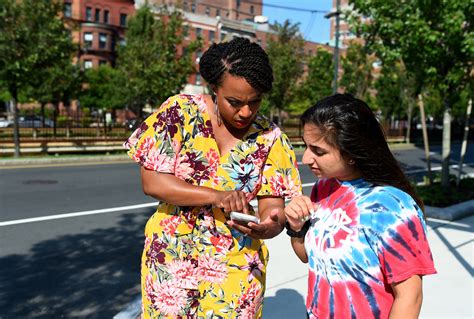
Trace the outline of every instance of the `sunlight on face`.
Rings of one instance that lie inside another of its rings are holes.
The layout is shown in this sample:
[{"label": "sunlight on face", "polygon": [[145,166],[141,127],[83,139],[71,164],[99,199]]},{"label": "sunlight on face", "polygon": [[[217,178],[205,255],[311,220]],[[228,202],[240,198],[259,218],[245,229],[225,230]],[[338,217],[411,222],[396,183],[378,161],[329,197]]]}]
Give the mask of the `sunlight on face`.
[{"label": "sunlight on face", "polygon": [[242,130],[247,129],[254,120],[260,107],[262,95],[253,88],[244,78],[231,75],[227,73],[223,77],[223,81],[215,90],[219,111],[223,120],[232,127],[238,130]]},{"label": "sunlight on face", "polygon": [[336,178],[340,180],[351,180],[360,177],[360,173],[356,170],[354,166],[349,164],[347,159],[342,157],[339,149],[327,143],[320,129],[314,124],[309,123],[304,126],[303,139],[306,146],[302,160],[304,164],[308,165],[315,176],[322,178]]}]

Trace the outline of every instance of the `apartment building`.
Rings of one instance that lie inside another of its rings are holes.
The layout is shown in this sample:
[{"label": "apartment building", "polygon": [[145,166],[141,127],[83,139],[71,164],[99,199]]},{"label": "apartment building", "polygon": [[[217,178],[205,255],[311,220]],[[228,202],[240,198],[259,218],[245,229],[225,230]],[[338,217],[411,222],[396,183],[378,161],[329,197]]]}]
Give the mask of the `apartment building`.
[{"label": "apartment building", "polygon": [[80,44],[80,48],[75,59],[78,60],[82,68],[86,69],[96,67],[103,64],[114,66],[116,59],[116,49],[117,45],[124,41],[128,18],[135,13],[135,5],[133,0],[64,0],[64,9],[63,13],[66,25],[70,28],[73,41]]}]

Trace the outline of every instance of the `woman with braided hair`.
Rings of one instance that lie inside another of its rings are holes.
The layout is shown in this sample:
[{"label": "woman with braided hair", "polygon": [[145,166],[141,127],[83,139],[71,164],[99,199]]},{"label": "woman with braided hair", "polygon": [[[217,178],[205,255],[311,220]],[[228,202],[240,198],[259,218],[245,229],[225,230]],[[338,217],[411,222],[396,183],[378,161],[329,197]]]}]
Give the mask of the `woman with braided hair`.
[{"label": "woman with braided hair", "polygon": [[[212,90],[212,95],[179,95],[171,97],[135,131],[125,144],[129,149],[128,155],[141,165],[142,184],[144,192],[160,201],[157,209],[146,225],[144,250],[142,258],[142,315],[146,318],[261,318],[268,251],[262,240],[278,235],[285,225],[284,200],[301,194],[301,186],[294,153],[286,135],[275,125],[258,113],[263,94],[271,90],[273,78],[272,71],[267,55],[259,45],[243,38],[236,38],[230,42],[214,44],[200,58],[200,72]],[[250,202],[256,199],[260,223],[238,223],[230,219],[231,212],[256,215]]]}]

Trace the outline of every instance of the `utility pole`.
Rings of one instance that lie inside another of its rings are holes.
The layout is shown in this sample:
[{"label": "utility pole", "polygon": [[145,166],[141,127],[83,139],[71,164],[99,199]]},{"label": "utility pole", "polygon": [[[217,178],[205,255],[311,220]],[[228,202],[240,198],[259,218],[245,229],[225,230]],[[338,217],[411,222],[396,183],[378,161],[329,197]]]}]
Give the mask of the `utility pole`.
[{"label": "utility pole", "polygon": [[336,0],[336,10],[335,12],[331,12],[325,15],[325,18],[331,19],[329,18],[335,17],[335,35],[334,60],[334,68],[333,89],[333,94],[336,94],[338,89],[338,75],[339,65],[338,67],[339,61],[339,41],[340,13],[340,0]]}]

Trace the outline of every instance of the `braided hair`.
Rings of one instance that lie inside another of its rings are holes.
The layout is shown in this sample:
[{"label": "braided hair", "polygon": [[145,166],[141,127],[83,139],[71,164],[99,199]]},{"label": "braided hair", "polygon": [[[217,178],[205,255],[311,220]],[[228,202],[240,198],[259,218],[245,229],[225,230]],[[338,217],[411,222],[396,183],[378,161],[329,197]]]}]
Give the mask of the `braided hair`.
[{"label": "braided hair", "polygon": [[200,60],[199,65],[201,76],[211,85],[219,86],[222,82],[223,76],[226,72],[235,76],[242,77],[257,91],[261,93],[266,93],[272,89],[273,73],[268,57],[265,51],[256,43],[250,42],[247,38],[237,37],[229,42],[214,44],[203,54]]}]

